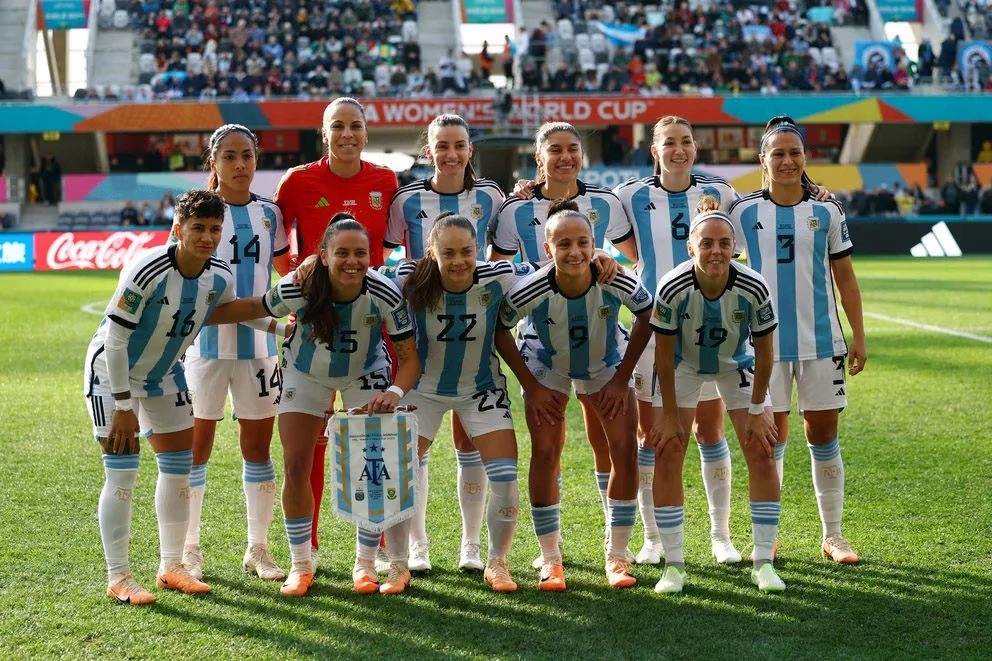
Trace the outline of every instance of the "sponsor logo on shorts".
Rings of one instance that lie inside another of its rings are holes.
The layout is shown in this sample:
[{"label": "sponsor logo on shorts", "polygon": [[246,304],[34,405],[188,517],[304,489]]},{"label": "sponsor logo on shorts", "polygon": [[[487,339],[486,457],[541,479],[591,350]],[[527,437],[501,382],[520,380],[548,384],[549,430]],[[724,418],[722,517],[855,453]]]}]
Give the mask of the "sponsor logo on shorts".
[{"label": "sponsor logo on shorts", "polygon": [[481,204],[473,204],[470,208],[470,214],[473,219],[478,220],[483,217],[483,208]]},{"label": "sponsor logo on shorts", "polygon": [[600,306],[598,310],[598,317],[601,319],[608,319],[611,313],[611,309],[610,306]]},{"label": "sponsor logo on shorts", "polygon": [[600,216],[599,211],[595,209],[592,209],[588,212],[587,216],[591,224],[596,224],[600,221]]},{"label": "sponsor logo on shorts", "polygon": [[807,220],[809,230],[814,232],[820,230],[820,221],[818,217],[814,216],[810,216]]},{"label": "sponsor logo on shorts", "polygon": [[380,192],[369,192],[369,198],[370,204],[373,209],[378,210],[382,209],[383,203],[383,194]]},{"label": "sponsor logo on shorts", "polygon": [[125,288],[125,290],[121,296],[117,304],[118,308],[130,314],[135,314],[142,299],[142,295],[134,291],[129,288]]},{"label": "sponsor logo on shorts", "polygon": [[769,302],[757,310],[757,315],[758,323],[765,324],[772,322],[775,317],[771,302]]},{"label": "sponsor logo on shorts", "polygon": [[743,310],[734,310],[732,313],[732,319],[733,323],[740,323],[746,320],[746,316]]},{"label": "sponsor logo on shorts", "polygon": [[492,296],[490,291],[485,291],[479,294],[479,301],[480,305],[485,306],[489,306],[492,301]]},{"label": "sponsor logo on shorts", "polygon": [[663,302],[658,301],[655,305],[655,309],[654,314],[655,318],[665,323],[670,323],[672,318],[672,309],[666,306]]},{"label": "sponsor logo on shorts", "polygon": [[364,326],[367,328],[372,328],[376,326],[379,322],[378,316],[373,314],[369,314],[364,316]]},{"label": "sponsor logo on shorts", "polygon": [[392,311],[392,315],[394,322],[398,329],[401,329],[410,325],[411,323],[409,312],[405,306],[400,308],[399,308]]}]

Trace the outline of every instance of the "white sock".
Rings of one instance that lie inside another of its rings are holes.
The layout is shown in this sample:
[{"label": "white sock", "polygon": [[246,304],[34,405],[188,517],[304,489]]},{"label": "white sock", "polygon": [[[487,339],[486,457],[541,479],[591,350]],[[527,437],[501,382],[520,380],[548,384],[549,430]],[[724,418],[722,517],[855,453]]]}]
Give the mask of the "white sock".
[{"label": "white sock", "polygon": [[267,534],[274,515],[274,504],[276,488],[274,467],[271,460],[259,463],[243,460],[243,488],[245,496],[247,516],[247,537],[249,546],[258,544],[267,545]]},{"label": "white sock", "polygon": [[[358,559],[371,562],[374,561],[378,547],[379,547],[382,534],[378,532],[373,532],[356,526],[357,533],[356,554]],[[394,550],[389,546],[387,538],[387,549],[392,559]]]},{"label": "white sock", "polygon": [[511,547],[517,523],[519,508],[519,494],[517,474],[517,459],[503,458],[484,462],[492,494],[490,498],[486,517],[488,534],[488,559],[500,558],[504,560]]},{"label": "white sock", "polygon": [[407,519],[385,530],[385,541],[391,562],[408,562],[409,550],[409,543],[411,519]]},{"label": "white sock", "polygon": [[560,534],[560,503],[545,507],[531,507],[532,518],[536,535],[541,549],[542,556],[545,562],[556,560],[560,561],[561,557],[559,548]]},{"label": "white sock", "polygon": [[784,483],[784,457],[788,441],[786,441],[775,445],[774,454],[780,486],[780,492]]},{"label": "white sock", "polygon": [[637,499],[623,500],[610,498],[608,502],[609,512],[608,520],[609,526],[610,554],[621,558],[625,557],[637,512]]},{"label": "white sock", "polygon": [[701,471],[709,508],[709,515],[711,526],[711,538],[729,540],[730,536],[729,526],[732,470],[730,452],[725,438],[719,444],[710,446],[698,445],[701,458]]},{"label": "white sock", "polygon": [[754,567],[758,567],[766,561],[772,561],[774,544],[777,534],[781,510],[781,503],[776,501],[758,502],[750,502],[752,526],[752,533],[754,546],[753,557]]},{"label": "white sock", "polygon": [[129,570],[129,545],[132,509],[132,494],[137,478],[139,462],[139,454],[128,455],[103,455],[106,479],[99,498],[98,511],[99,526],[109,575],[126,574]]},{"label": "white sock", "polygon": [[313,516],[306,516],[293,519],[284,518],[284,523],[290,547],[292,566],[297,567],[310,564],[312,557],[312,542]]},{"label": "white sock", "polygon": [[487,475],[479,451],[464,452],[456,450],[458,498],[462,519],[462,542],[470,542],[479,545],[488,484]]},{"label": "white sock", "polygon": [[175,563],[180,561],[189,519],[190,492],[189,481],[192,464],[192,449],[174,452],[164,452],[156,454],[159,471],[155,496],[156,513],[158,522],[160,542],[160,573],[164,573]]},{"label": "white sock", "polygon": [[416,498],[416,510],[412,518],[409,539],[410,544],[428,542],[426,527],[426,515],[429,491],[428,480],[428,465],[430,449],[429,447],[420,461]]},{"label": "white sock", "polygon": [[831,536],[841,536],[841,522],[843,513],[845,477],[843,463],[839,446],[839,441],[836,437],[831,443],[819,446],[808,444],[812,459],[812,478],[822,525],[822,531],[824,539]]},{"label": "white sock", "polygon": [[610,475],[610,471],[604,472],[595,471],[594,473],[603,509],[604,516],[604,520],[608,520],[609,511],[608,496],[608,487]]},{"label": "white sock", "polygon": [[649,540],[657,540],[659,535],[654,516],[653,484],[655,465],[655,453],[653,448],[646,448],[639,446],[637,454],[638,466],[638,487],[637,498],[644,531],[644,539]]},{"label": "white sock", "polygon": [[684,506],[664,506],[655,508],[655,517],[662,543],[667,566],[674,565],[684,570],[685,565],[683,548],[684,540]]},{"label": "white sock", "polygon": [[200,526],[205,488],[206,472],[206,463],[198,465],[194,464],[190,473],[189,491],[190,495],[189,504],[189,519],[186,532],[185,546],[200,546]]}]

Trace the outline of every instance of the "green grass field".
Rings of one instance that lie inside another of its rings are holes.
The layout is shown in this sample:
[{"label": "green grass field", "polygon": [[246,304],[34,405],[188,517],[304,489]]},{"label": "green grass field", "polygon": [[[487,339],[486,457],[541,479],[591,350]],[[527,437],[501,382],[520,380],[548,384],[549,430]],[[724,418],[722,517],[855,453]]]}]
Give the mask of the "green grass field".
[{"label": "green grass field", "polygon": [[[810,478],[810,460],[795,419],[787,459],[778,567],[789,588],[783,596],[764,596],[750,585],[747,566],[718,566],[709,558],[707,508],[695,449],[687,456],[686,553],[690,582],[680,598],[665,598],[652,592],[660,567],[634,567],[639,584],[632,590],[610,591],[602,571],[602,514],[577,403],[571,403],[564,473],[563,533],[569,591],[561,594],[540,593],[530,562],[537,550],[528,510],[524,507],[509,564],[522,589],[514,595],[494,595],[476,574],[458,573],[459,513],[453,492],[455,463],[449,435],[442,431],[432,453],[429,519],[434,571],[419,577],[404,597],[359,596],[350,593],[354,529],[326,515],[321,519],[322,565],[310,597],[298,601],[279,597],[277,585],[251,579],[239,571],[245,533],[241,470],[234,423],[222,424],[209,467],[202,540],[212,594],[199,598],[153,589],[158,547],[153,498],[156,467],[146,445],[135,497],[131,552],[133,573],[159,600],[149,608],[130,608],[108,601],[96,511],[103,471],[81,394],[83,352],[100,318],[80,308],[109,298],[117,274],[29,274],[0,276],[0,438],[4,471],[0,486],[0,654],[6,658],[47,657],[177,658],[414,657],[451,658],[989,658],[992,564],[992,259],[924,260],[859,258],[856,262],[865,303],[869,358],[867,369],[849,385],[850,407],[841,417],[841,440],[847,475],[845,533],[864,559],[857,567],[838,567],[818,557],[819,523]],[[734,440],[733,536],[739,548],[750,542],[745,463]],[[512,384],[524,490],[530,450],[516,387]],[[270,546],[285,568],[290,563],[279,512],[270,532]],[[903,323],[916,323],[977,336],[952,335]],[[275,438],[272,453],[281,478],[281,449]],[[631,547],[641,545],[639,523]]]}]

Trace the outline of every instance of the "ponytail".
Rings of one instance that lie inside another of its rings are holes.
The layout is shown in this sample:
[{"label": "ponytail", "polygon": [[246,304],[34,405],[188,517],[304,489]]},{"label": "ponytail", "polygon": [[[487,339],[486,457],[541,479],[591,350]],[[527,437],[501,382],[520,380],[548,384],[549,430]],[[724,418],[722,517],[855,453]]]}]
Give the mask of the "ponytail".
[{"label": "ponytail", "polygon": [[470,232],[474,243],[476,239],[476,230],[474,224],[467,218],[446,210],[437,216],[429,233],[424,257],[417,261],[413,272],[404,283],[403,292],[414,314],[436,310],[443,297],[444,289],[437,261],[438,242],[442,232],[449,228],[459,228]]}]

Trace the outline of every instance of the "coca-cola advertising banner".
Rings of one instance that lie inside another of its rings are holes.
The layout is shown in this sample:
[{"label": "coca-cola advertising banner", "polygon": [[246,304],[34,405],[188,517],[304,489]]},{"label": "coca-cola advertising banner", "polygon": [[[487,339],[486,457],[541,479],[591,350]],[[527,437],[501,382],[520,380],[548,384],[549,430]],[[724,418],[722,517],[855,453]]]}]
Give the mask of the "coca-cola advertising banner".
[{"label": "coca-cola advertising banner", "polygon": [[168,230],[155,231],[79,232],[53,232],[35,233],[34,240],[35,270],[119,270],[126,264],[132,262],[139,253],[149,248],[166,244],[170,233]]}]

